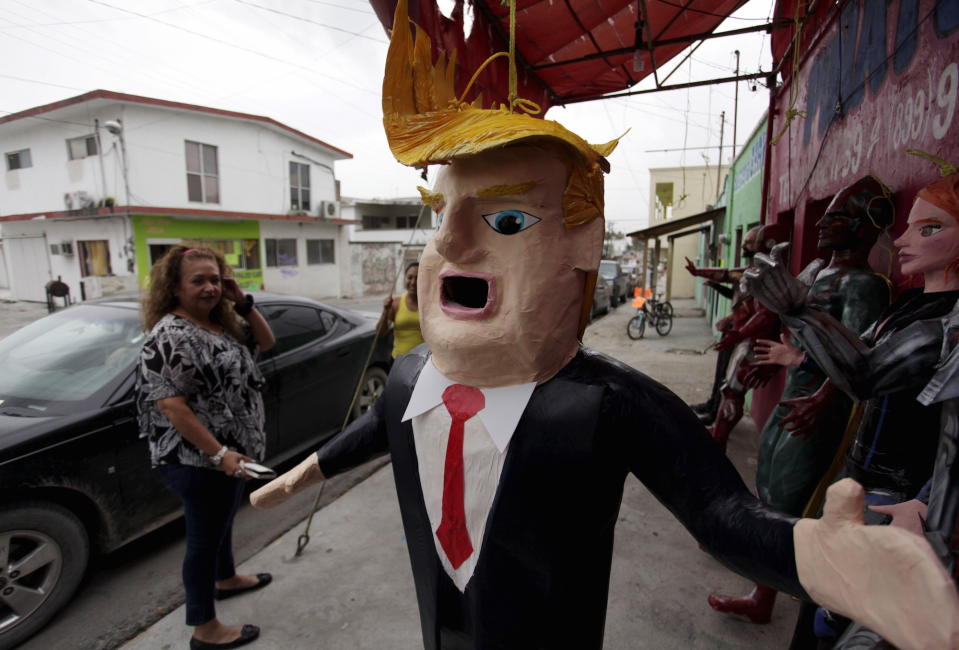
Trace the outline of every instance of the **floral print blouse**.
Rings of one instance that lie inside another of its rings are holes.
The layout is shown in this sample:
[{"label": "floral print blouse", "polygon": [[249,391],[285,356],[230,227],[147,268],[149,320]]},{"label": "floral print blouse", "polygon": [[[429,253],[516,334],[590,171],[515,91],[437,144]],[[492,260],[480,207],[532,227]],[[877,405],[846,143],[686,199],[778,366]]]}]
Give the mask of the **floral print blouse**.
[{"label": "floral print blouse", "polygon": [[155,402],[164,398],[185,395],[189,406],[201,422],[219,442],[256,460],[262,460],[265,452],[264,409],[260,392],[264,379],[249,349],[228,334],[218,334],[200,327],[188,320],[168,313],[154,327],[148,336],[139,358],[136,388],[140,436],[148,438],[151,463],[154,467],[163,464],[179,464],[205,468],[213,467],[210,457],[184,438],[158,409]]}]

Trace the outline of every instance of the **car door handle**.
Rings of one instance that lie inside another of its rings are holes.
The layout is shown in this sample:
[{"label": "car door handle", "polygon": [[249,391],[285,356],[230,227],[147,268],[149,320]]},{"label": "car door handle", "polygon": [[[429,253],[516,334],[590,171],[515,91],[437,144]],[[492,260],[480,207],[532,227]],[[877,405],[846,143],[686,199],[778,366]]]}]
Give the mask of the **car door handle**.
[{"label": "car door handle", "polygon": [[340,357],[344,357],[349,355],[352,351],[348,348],[344,349],[342,349],[337,352],[336,356]]}]

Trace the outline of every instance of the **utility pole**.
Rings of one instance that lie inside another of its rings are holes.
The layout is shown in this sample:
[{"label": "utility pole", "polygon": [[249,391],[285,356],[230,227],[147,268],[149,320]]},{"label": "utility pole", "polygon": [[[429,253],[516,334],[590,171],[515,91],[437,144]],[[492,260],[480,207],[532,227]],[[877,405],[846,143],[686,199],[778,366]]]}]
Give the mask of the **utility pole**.
[{"label": "utility pole", "polygon": [[716,197],[718,202],[721,189],[721,171],[722,159],[723,141],[724,133],[725,111],[721,111],[719,147],[719,155],[717,167],[717,178]]},{"label": "utility pole", "polygon": [[[732,159],[735,160],[736,154],[737,131],[738,119],[738,102],[739,82],[735,81],[734,104],[733,133],[733,144]],[[738,77],[740,70],[740,50],[735,50],[736,61],[735,76]]]}]

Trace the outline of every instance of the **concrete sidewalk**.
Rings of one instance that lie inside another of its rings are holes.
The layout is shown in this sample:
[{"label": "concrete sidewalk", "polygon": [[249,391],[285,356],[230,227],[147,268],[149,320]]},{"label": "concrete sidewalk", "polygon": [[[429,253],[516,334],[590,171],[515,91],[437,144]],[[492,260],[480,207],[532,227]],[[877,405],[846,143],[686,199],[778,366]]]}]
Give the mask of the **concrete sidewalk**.
[{"label": "concrete sidewalk", "polygon": [[[275,580],[268,588],[218,604],[218,617],[228,623],[254,623],[262,627],[262,636],[250,648],[293,650],[303,648],[400,650],[422,648],[415,596],[390,466],[384,468],[314,515],[310,543],[301,557],[293,558],[302,525],[290,530],[241,566],[242,573],[272,572]],[[759,626],[712,611],[705,602],[709,592],[745,593],[751,585],[701,551],[694,540],[636,479],[628,478],[617,530],[608,607],[605,648],[616,649],[744,649],[788,647],[798,605],[793,599],[781,596],[770,625]],[[694,316],[688,305],[677,305],[681,314],[669,336],[630,341],[626,336],[626,323],[633,311],[624,306],[591,325],[584,342],[636,367],[662,381],[690,403],[704,398],[711,382],[715,353],[702,353],[712,338],[704,319]],[[190,631],[185,625],[182,606],[122,647],[129,650],[150,650],[187,647]],[[729,445],[730,456],[751,488],[755,469],[756,429],[747,417],[734,432]]]}]

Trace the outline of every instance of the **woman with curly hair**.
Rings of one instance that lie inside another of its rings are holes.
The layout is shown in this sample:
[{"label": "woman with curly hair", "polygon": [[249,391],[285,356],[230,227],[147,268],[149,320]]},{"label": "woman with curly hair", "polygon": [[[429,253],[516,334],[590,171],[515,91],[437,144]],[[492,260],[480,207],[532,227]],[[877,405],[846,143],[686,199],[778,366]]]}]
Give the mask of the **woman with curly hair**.
[{"label": "woman with curly hair", "polygon": [[258,350],[267,351],[275,342],[270,326],[254,306],[252,296],[243,294],[221,255],[210,249],[175,246],[151,268],[149,288],[143,298],[142,311],[148,336],[140,356],[137,381],[138,418],[141,436],[148,438],[152,466],[158,470],[165,485],[181,499],[185,512],[187,544],[182,573],[186,594],[186,624],[195,628],[190,644],[193,649],[232,648],[249,643],[258,637],[260,629],[252,625],[226,626],[217,619],[213,602],[268,585],[272,578],[269,574],[236,575],[232,551],[232,523],[243,494],[244,475],[239,462],[262,459],[265,450],[264,413],[261,393],[263,378],[253,358]]}]

